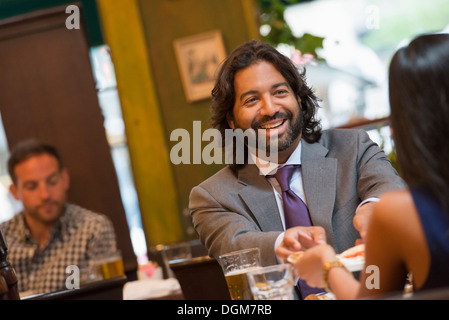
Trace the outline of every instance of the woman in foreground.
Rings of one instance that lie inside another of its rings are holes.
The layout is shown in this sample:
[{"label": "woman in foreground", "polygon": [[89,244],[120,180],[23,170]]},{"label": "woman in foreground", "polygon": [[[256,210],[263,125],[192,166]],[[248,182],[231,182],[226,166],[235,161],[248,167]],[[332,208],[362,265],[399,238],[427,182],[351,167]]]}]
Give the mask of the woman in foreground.
[{"label": "woman in foreground", "polygon": [[[399,293],[404,289],[408,273],[413,275],[414,291],[449,286],[449,206],[449,34],[432,34],[417,37],[408,46],[398,50],[392,60],[389,72],[389,90],[391,110],[391,124],[393,131],[400,172],[409,188],[405,190],[390,192],[381,197],[371,218],[369,227],[365,240],[365,267],[358,282],[338,261],[333,247],[326,244],[318,245],[305,251],[301,258],[294,264],[296,272],[312,286],[321,287],[325,286],[339,299],[353,299],[373,295]],[[285,258],[292,252],[282,251],[276,254]],[[298,239],[291,238],[292,248]]]}]

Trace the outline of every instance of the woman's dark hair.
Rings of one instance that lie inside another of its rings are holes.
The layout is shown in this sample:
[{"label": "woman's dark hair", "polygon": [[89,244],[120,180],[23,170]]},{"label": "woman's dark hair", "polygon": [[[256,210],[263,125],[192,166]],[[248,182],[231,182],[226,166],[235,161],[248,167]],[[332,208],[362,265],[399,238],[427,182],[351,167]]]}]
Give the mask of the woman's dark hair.
[{"label": "woman's dark hair", "polygon": [[449,211],[449,57],[449,34],[430,34],[417,37],[406,47],[399,49],[394,56],[391,63],[389,73],[389,95],[391,107],[391,122],[400,171],[402,176],[409,186],[425,188],[435,196],[445,209]]},{"label": "woman's dark hair", "polygon": [[45,154],[51,155],[57,159],[59,167],[59,169],[63,169],[63,165],[61,157],[57,149],[53,146],[45,142],[34,139],[24,140],[25,141],[20,142],[12,149],[10,157],[8,161],[8,170],[10,177],[14,184],[16,184],[17,180],[14,170],[17,165],[22,162],[25,161],[34,156]]},{"label": "woman's dark hair", "polygon": [[316,114],[318,106],[318,100],[311,88],[306,85],[305,78],[305,71],[300,74],[297,68],[290,59],[268,44],[256,40],[252,40],[234,49],[225,61],[219,71],[217,80],[215,86],[212,91],[211,119],[211,125],[220,131],[224,140],[226,129],[230,129],[227,119],[228,114],[233,115],[233,110],[235,99],[234,79],[236,72],[259,62],[264,61],[271,63],[282,75],[287,81],[294,92],[301,100],[303,123],[302,136],[307,142],[312,143],[317,141],[321,136],[321,129],[319,121],[316,120]]}]

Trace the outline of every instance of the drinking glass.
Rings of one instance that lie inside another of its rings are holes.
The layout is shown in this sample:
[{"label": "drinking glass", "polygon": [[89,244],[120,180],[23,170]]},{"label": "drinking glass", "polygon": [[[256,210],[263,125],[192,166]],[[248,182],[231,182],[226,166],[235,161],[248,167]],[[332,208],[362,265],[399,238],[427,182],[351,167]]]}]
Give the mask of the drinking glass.
[{"label": "drinking glass", "polygon": [[251,291],[255,300],[294,300],[294,276],[290,264],[279,264],[261,268],[248,272],[247,275]]},{"label": "drinking glass", "polygon": [[228,253],[220,256],[219,261],[224,273],[230,295],[232,300],[254,300],[248,283],[248,279],[246,273],[261,267],[260,256],[260,252],[259,248],[251,248]]},{"label": "drinking glass", "polygon": [[103,279],[107,279],[119,276],[124,274],[124,268],[122,256],[120,250],[117,251],[109,255],[96,258],[93,264],[95,268],[99,269]]}]

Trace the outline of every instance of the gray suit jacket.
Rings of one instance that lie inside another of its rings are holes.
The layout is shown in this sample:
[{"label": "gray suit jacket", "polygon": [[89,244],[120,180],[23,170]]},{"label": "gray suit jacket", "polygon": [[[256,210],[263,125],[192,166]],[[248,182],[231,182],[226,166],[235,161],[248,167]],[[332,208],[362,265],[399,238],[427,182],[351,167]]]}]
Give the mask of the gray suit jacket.
[{"label": "gray suit jacket", "polygon": [[[313,225],[319,225],[325,229],[328,243],[340,252],[354,245],[356,239],[360,237],[353,225],[353,219],[357,206],[364,200],[370,197],[379,197],[382,193],[396,189],[404,188],[405,184],[392,167],[384,152],[368,136],[364,130],[326,130],[318,143],[310,144],[303,140],[301,159],[304,190]],[[202,242],[209,249],[209,254],[217,259],[219,255],[244,248],[260,247],[263,266],[275,264],[274,242],[283,229],[272,186],[253,163],[236,172],[227,167],[192,189],[189,206],[194,226],[198,233]]]}]

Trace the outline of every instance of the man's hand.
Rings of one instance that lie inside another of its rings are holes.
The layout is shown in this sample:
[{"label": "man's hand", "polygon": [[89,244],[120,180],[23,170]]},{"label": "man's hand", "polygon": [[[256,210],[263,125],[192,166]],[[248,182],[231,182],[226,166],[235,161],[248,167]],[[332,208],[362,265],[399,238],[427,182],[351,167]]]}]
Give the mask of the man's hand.
[{"label": "man's hand", "polygon": [[355,217],[354,215],[353,224],[354,226],[359,232],[363,241],[365,239],[367,230],[368,228],[369,220],[374,210],[374,206],[376,205],[376,202],[368,202],[360,206],[360,207],[357,211]]},{"label": "man's hand", "polygon": [[276,254],[279,259],[286,261],[289,255],[293,253],[301,250],[305,250],[319,244],[326,244],[326,237],[325,232],[323,228],[318,226],[313,226],[311,227],[294,227],[286,230],[284,236],[283,241],[276,250]]}]

